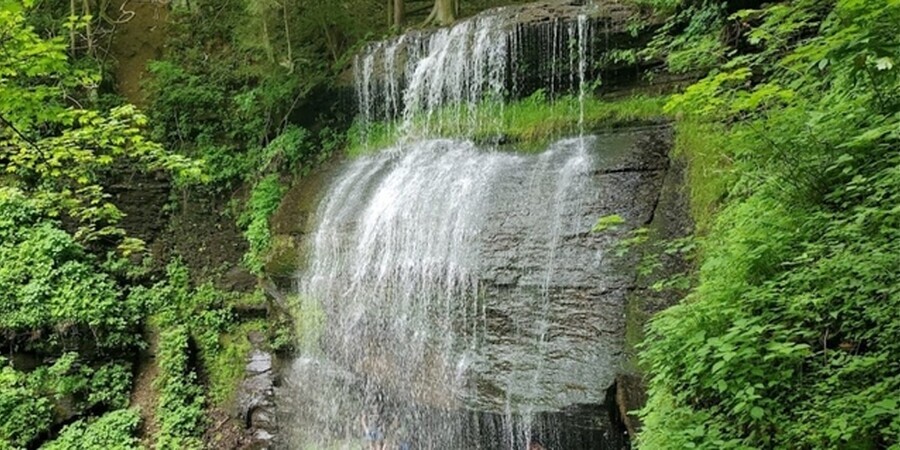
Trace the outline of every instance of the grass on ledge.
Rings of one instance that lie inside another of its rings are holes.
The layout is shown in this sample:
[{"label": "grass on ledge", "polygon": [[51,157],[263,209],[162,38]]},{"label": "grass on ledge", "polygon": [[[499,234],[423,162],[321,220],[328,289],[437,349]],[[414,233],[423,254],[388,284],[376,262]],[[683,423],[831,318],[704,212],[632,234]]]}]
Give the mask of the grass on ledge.
[{"label": "grass on ledge", "polygon": [[[474,108],[449,106],[428,116],[423,115],[413,118],[410,128],[416,131],[415,136],[419,138],[436,137],[467,137],[479,142],[495,143],[499,141],[511,144],[519,151],[535,151],[544,148],[550,140],[578,133],[583,129],[587,134],[605,128],[664,119],[663,107],[667,100],[667,96],[637,96],[611,101],[591,97],[585,99],[583,106],[584,124],[580,125],[582,108],[577,97],[567,96],[554,100],[548,100],[542,90],[529,97],[506,105],[495,102],[483,102]],[[400,122],[376,122],[366,125],[358,123],[349,131],[348,154],[352,157],[368,154],[395,145],[401,137]]]}]

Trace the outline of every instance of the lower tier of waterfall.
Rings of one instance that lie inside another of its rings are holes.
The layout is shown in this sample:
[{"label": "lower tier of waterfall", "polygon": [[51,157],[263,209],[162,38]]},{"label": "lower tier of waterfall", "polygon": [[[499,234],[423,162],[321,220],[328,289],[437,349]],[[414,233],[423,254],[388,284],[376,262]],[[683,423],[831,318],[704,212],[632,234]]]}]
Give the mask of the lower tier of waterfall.
[{"label": "lower tier of waterfall", "polygon": [[[307,338],[300,356],[287,367],[279,395],[287,448],[357,448],[367,439],[384,439],[393,448],[476,449],[527,448],[530,442],[542,442],[546,449],[615,448],[625,439],[610,421],[609,391],[623,362],[626,297],[634,287],[634,257],[615,254],[623,236],[652,219],[668,162],[663,151],[646,141],[655,133],[638,130],[557,141],[538,155],[481,148],[466,140],[426,140],[349,161],[332,180],[319,208],[315,232],[307,240],[310,257],[298,279],[300,323],[317,329],[301,331]],[[590,231],[599,217],[619,214],[626,224],[620,229],[599,233]]]}]

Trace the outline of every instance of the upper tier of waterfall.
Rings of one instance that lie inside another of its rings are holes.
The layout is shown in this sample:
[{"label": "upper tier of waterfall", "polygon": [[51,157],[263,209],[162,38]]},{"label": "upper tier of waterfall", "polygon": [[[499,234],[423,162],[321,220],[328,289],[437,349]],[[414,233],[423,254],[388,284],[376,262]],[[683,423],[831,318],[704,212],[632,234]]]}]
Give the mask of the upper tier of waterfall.
[{"label": "upper tier of waterfall", "polygon": [[[542,89],[552,97],[560,93],[583,95],[588,88],[588,73],[592,69],[593,21],[589,19],[589,6],[570,18],[547,17],[538,22],[526,25],[516,20],[518,8],[508,7],[462,21],[452,27],[428,32],[412,32],[393,39],[372,44],[355,59],[354,74],[360,120],[364,127],[378,121],[397,121],[401,138],[419,138],[439,134],[468,135],[476,126],[476,121],[499,121],[505,100]],[[529,72],[545,74],[537,84],[524,75]],[[497,122],[495,128],[499,130],[502,124]]]}]

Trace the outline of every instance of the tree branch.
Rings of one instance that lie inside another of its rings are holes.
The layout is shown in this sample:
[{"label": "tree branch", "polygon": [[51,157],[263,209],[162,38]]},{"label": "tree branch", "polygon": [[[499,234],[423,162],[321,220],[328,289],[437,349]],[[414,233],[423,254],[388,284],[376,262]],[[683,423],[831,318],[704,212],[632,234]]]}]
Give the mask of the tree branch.
[{"label": "tree branch", "polygon": [[46,157],[43,150],[37,143],[28,137],[22,132],[11,122],[7,119],[0,113],[0,121],[4,125],[9,128],[24,141],[31,146],[43,156]]}]

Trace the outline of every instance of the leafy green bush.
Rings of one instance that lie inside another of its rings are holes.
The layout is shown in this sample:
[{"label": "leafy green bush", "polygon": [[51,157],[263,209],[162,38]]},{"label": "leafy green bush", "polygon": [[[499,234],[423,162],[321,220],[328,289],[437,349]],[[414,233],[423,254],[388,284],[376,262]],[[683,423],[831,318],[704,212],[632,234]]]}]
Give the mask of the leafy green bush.
[{"label": "leafy green bush", "polygon": [[79,420],[63,428],[58,438],[42,446],[41,450],[137,450],[141,448],[138,440],[134,437],[140,422],[140,413],[134,409],[123,409],[107,413],[95,420]]},{"label": "leafy green bush", "polygon": [[268,175],[257,182],[253,188],[245,210],[238,220],[238,225],[245,230],[244,234],[250,244],[250,249],[244,258],[244,264],[254,273],[260,274],[263,268],[265,252],[270,248],[272,238],[268,220],[278,207],[285,191],[279,180],[277,175]]},{"label": "leafy green bush", "polygon": [[0,415],[0,441],[22,446],[28,444],[41,433],[47,432],[51,424],[58,419],[57,408],[62,401],[68,414],[80,415],[86,412],[109,408],[121,408],[127,405],[131,384],[131,370],[128,364],[120,362],[110,362],[95,368],[89,365],[90,361],[80,357],[77,353],[70,352],[62,355],[49,365],[42,365],[27,373],[18,371],[1,358],[2,372],[0,380],[0,405],[8,414]]},{"label": "leafy green bush", "polygon": [[28,382],[27,376],[11,367],[4,358],[0,358],[0,411],[4,411],[0,416],[0,448],[4,444],[16,447],[21,447],[26,445],[50,427],[53,418],[51,401],[40,395]]},{"label": "leafy green bush", "polygon": [[4,340],[19,341],[34,333],[47,333],[41,340],[25,342],[31,347],[48,349],[75,340],[88,338],[103,348],[120,348],[137,343],[136,326],[140,320],[141,306],[122,296],[113,280],[97,269],[92,256],[55,222],[43,218],[34,202],[15,189],[0,188],[0,308],[0,327]]},{"label": "leafy green bush", "polygon": [[160,335],[158,358],[160,373],[154,384],[159,391],[159,397],[156,415],[159,426],[156,438],[157,448],[169,450],[184,449],[202,449],[201,435],[205,424],[203,391],[196,374],[191,368],[189,346],[189,333],[185,327],[175,327],[164,331]]},{"label": "leafy green bush", "polygon": [[713,162],[716,170],[705,173],[691,167],[692,183],[700,181],[702,189],[691,189],[694,210],[708,226],[702,244],[698,284],[683,303],[659,315],[652,322],[642,356],[651,374],[649,403],[642,412],[646,426],[638,441],[640,448],[731,448],[854,449],[897,448],[900,438],[900,290],[896,277],[900,261],[900,145],[900,73],[892,64],[900,58],[900,38],[891,24],[900,23],[900,4],[890,1],[840,0],[828,3],[807,1],[771,5],[760,11],[738,13],[748,39],[759,45],[736,55],[729,64],[672,99],[667,109],[685,118],[678,131],[712,130],[722,134],[711,146],[689,138],[678,144],[691,163]]}]

